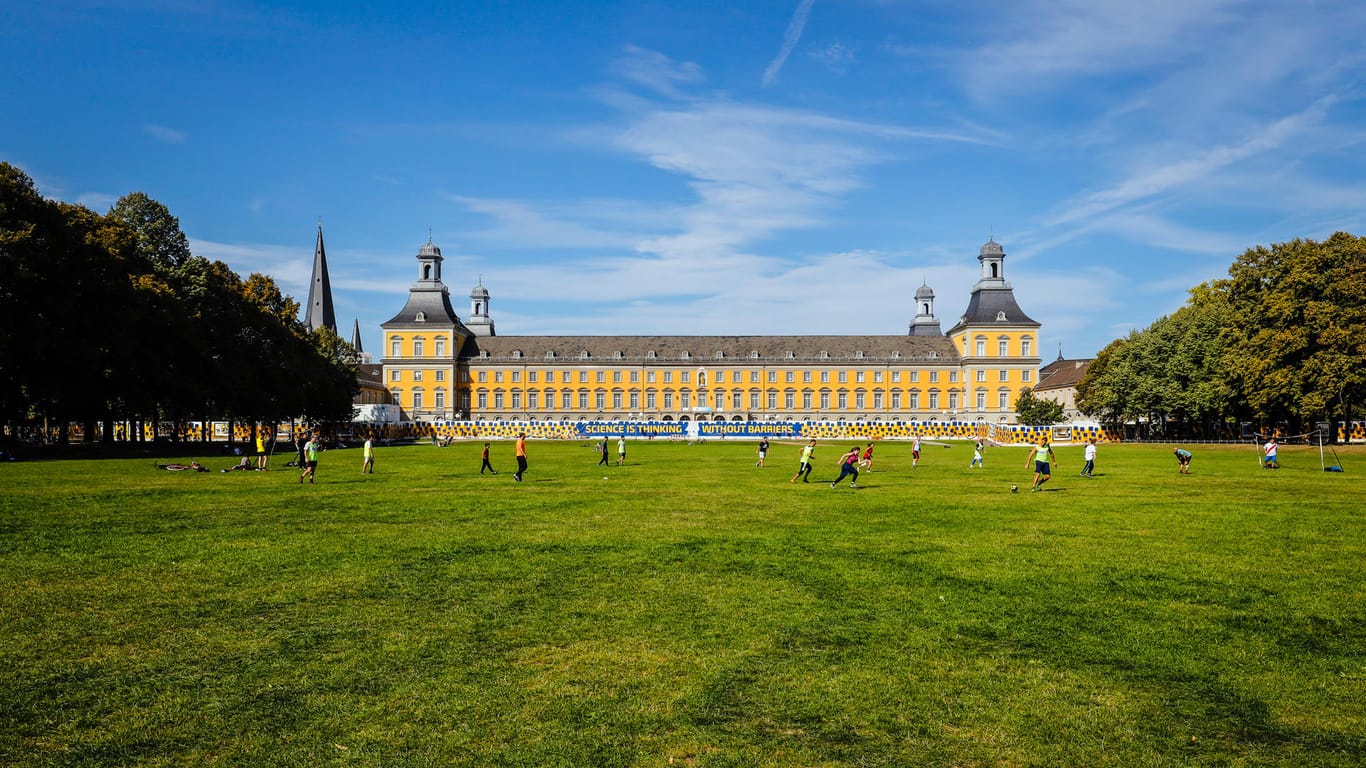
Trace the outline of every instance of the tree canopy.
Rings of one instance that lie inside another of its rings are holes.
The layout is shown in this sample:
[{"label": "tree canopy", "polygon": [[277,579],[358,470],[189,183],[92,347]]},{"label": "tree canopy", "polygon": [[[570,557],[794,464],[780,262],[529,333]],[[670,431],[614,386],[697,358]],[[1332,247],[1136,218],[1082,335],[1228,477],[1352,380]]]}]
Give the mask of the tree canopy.
[{"label": "tree canopy", "polygon": [[1229,277],[1192,288],[1190,299],[1177,312],[1110,344],[1098,354],[1078,388],[1077,402],[1082,411],[1108,423],[1133,422],[1157,432],[1173,427],[1186,431],[1216,431],[1240,420],[1300,425],[1321,420],[1347,420],[1366,403],[1366,239],[1339,232],[1323,242],[1300,240],[1247,250],[1230,266]]},{"label": "tree canopy", "polygon": [[122,197],[107,214],[42,198],[29,177],[13,165],[0,162],[0,419],[12,424],[43,420],[53,423],[200,419],[281,420],[299,416],[320,420],[348,420],[357,387],[352,349],[332,332],[311,334],[298,318],[299,303],[282,293],[270,278],[256,273],[243,280],[225,264],[194,256],[176,218],[164,206],[141,192]]}]

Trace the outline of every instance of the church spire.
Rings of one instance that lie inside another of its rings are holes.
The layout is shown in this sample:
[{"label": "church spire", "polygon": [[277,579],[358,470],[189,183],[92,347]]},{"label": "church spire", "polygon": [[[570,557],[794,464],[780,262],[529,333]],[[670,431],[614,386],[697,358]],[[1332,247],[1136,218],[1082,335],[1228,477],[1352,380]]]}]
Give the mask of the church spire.
[{"label": "church spire", "polygon": [[306,322],[310,331],[316,331],[322,327],[329,327],[335,334],[337,327],[327,267],[321,222],[319,223],[306,314]]},{"label": "church spire", "polygon": [[357,355],[363,354],[361,335],[358,318],[355,318],[351,343],[351,344]]}]

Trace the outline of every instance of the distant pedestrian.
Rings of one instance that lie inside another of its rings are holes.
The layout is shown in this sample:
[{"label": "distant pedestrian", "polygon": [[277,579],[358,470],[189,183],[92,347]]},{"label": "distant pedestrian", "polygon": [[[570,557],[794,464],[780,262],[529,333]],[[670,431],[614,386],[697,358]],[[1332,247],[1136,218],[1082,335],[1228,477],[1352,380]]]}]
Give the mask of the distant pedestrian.
[{"label": "distant pedestrian", "polygon": [[1193,456],[1190,451],[1178,447],[1174,448],[1173,452],[1178,462],[1178,470],[1179,474],[1190,474],[1190,464]]},{"label": "distant pedestrian", "polygon": [[304,463],[304,469],[300,477],[300,483],[302,484],[306,476],[310,484],[314,484],[316,476],[316,471],[318,463],[319,444],[318,435],[315,433],[310,436],[308,441],[303,445]]},{"label": "distant pedestrian", "polygon": [[874,442],[869,442],[866,448],[863,452],[859,465],[865,471],[871,471],[871,465],[873,458]]},{"label": "distant pedestrian", "polygon": [[917,468],[920,457],[921,445],[921,436],[917,433],[913,438],[912,446],[913,462],[912,468]]},{"label": "distant pedestrian", "polygon": [[480,470],[480,474],[483,475],[486,469],[494,475],[498,474],[491,465],[490,460],[490,443],[485,441],[482,451],[482,461]]},{"label": "distant pedestrian", "polygon": [[812,460],[816,443],[815,439],[811,439],[808,444],[802,448],[800,459],[799,468],[797,472],[790,481],[793,483],[800,477],[804,483],[808,483],[813,468],[812,464]]},{"label": "distant pedestrian", "polygon": [[984,444],[980,438],[975,441],[973,458],[969,468],[984,468],[984,456],[983,458]]},{"label": "distant pedestrian", "polygon": [[363,462],[361,474],[374,474],[374,455],[373,438],[368,435],[363,445]]},{"label": "distant pedestrian", "polygon": [[617,453],[618,457],[617,461],[617,465],[622,467],[625,463],[627,450],[625,436],[624,434],[619,437],[617,444]]},{"label": "distant pedestrian", "polygon": [[600,459],[597,466],[609,466],[609,461],[608,442],[605,436],[600,439],[596,446]]},{"label": "distant pedestrian", "polygon": [[1093,477],[1094,464],[1097,454],[1096,440],[1092,437],[1084,448],[1084,456],[1085,464],[1080,474],[1084,477]]},{"label": "distant pedestrian", "polygon": [[1051,478],[1051,464],[1055,462],[1056,458],[1047,436],[1043,436],[1038,446],[1032,447],[1026,461],[1026,467],[1032,459],[1035,466],[1035,476],[1031,491],[1042,491],[1042,485]]},{"label": "distant pedestrian", "polygon": [[769,448],[769,441],[765,438],[761,438],[757,450],[758,460],[755,467],[764,467],[767,452]]},{"label": "distant pedestrian", "polygon": [[256,440],[257,466],[258,470],[267,470],[268,456],[265,440],[264,431],[258,430],[256,436]]},{"label": "distant pedestrian", "polygon": [[845,476],[852,476],[850,482],[850,488],[857,488],[856,482],[859,474],[857,465],[860,457],[860,452],[859,448],[856,444],[850,451],[842,456],[840,460],[840,475],[831,485],[832,489],[836,488]]},{"label": "distant pedestrian", "polygon": [[513,478],[518,482],[522,482],[524,474],[527,468],[527,462],[525,442],[526,435],[524,432],[519,434],[518,438],[515,444],[515,455],[518,469]]}]

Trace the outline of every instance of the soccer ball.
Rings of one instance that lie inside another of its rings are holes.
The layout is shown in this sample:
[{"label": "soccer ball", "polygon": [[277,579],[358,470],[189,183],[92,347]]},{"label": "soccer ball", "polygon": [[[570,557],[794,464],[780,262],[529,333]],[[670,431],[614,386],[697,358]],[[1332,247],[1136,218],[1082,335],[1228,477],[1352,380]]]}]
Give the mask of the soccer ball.
[{"label": "soccer ball", "polygon": [[609,477],[604,475],[603,480],[605,480],[605,481],[609,479]]},{"label": "soccer ball", "polygon": [[1014,484],[1010,485],[1010,490],[1013,494],[1014,493],[1018,492],[1018,485]]}]

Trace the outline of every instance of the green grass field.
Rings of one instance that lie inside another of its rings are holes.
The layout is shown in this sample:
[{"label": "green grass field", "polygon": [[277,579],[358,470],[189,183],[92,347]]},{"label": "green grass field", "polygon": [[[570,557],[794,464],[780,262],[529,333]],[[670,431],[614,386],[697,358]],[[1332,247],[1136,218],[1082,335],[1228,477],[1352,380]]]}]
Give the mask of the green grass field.
[{"label": "green grass field", "polygon": [[1366,758],[1366,451],[1337,449],[1347,473],[1321,473],[1317,448],[1283,447],[1281,471],[1260,471],[1253,447],[1194,446],[1193,476],[1178,476],[1169,446],[1102,446],[1095,479],[1079,478],[1081,448],[1064,448],[1047,492],[1032,494],[1022,448],[990,448],[984,470],[969,470],[970,447],[929,447],[913,471],[908,445],[883,443],[858,489],[829,489],[841,443],[818,448],[816,484],[789,484],[799,449],[775,442],[767,469],[754,467],[754,443],[723,440],[703,445],[632,441],[628,466],[597,469],[595,452],[583,443],[532,443],[526,483],[513,483],[511,445],[494,444],[498,476],[478,476],[480,443],[378,449],[377,475],[361,477],[359,450],[325,452],[316,486],[302,485],[277,455],[271,473],[217,473],[229,459],[205,460],[213,474],[157,472],[149,459],[0,464],[0,766],[917,766],[1351,766]]}]

